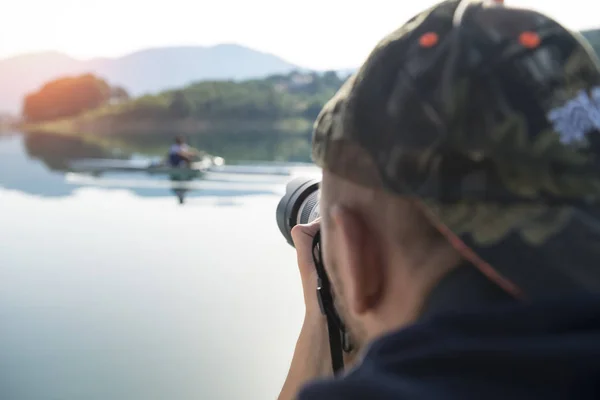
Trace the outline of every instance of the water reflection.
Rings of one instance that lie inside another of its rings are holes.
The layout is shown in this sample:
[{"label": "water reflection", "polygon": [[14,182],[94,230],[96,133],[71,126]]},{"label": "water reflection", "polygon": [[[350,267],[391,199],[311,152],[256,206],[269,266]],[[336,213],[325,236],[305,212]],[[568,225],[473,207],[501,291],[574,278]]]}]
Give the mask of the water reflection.
[{"label": "water reflection", "polygon": [[41,160],[47,168],[53,171],[59,171],[64,172],[68,170],[70,160],[81,158],[121,158],[118,151],[111,151],[77,138],[54,134],[41,133],[22,135],[24,149],[29,158]]},{"label": "water reflection", "polygon": [[[311,148],[311,132],[293,133],[269,129],[257,131],[249,130],[242,132],[221,132],[187,135],[187,142],[194,147],[204,150],[211,154],[224,157],[228,164],[242,163],[248,161],[310,162]],[[173,135],[166,134],[130,135],[121,135],[124,145],[145,153],[160,153],[166,150],[166,145],[172,142]]]},{"label": "water reflection", "polygon": [[28,156],[27,149],[23,135],[0,135],[0,187],[19,191],[25,193],[49,197],[62,197],[71,195],[75,187],[65,182],[64,173],[56,170],[52,170],[45,162],[35,157]]},{"label": "water reflection", "polygon": [[[125,188],[139,196],[148,197],[174,195],[181,205],[190,197],[207,196],[218,196],[223,197],[281,193],[281,184],[290,179],[286,177],[256,176],[252,177],[239,175],[233,177],[226,174],[206,174],[200,179],[181,179],[181,177],[154,176],[150,174],[130,172],[105,173],[100,176],[74,176],[69,173],[69,163],[76,159],[105,158],[128,158],[133,152],[132,148],[142,152],[153,152],[157,154],[168,146],[167,138],[148,137],[144,144],[138,146],[132,141],[125,144],[127,151],[121,148],[111,149],[79,138],[43,133],[24,135],[0,136],[0,186],[36,195],[52,197],[71,195],[75,189],[84,186],[92,186],[110,188]],[[307,148],[310,140],[303,136],[285,138],[278,134],[258,136],[250,134],[233,141],[230,146],[226,145],[227,135],[217,138],[210,135],[190,139],[194,146],[225,158],[228,164],[255,160],[272,161],[276,160],[293,161],[306,161]]]}]

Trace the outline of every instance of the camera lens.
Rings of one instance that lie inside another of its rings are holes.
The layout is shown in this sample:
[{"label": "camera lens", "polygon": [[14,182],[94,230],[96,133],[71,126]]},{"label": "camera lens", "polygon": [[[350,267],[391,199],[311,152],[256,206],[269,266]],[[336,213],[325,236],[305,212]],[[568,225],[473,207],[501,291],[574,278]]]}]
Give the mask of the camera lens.
[{"label": "camera lens", "polygon": [[278,204],[276,212],[276,217],[278,226],[282,234],[290,245],[294,246],[291,234],[292,228],[296,225],[310,223],[319,217],[319,180],[306,178],[296,178],[288,183],[286,187],[286,192]]}]

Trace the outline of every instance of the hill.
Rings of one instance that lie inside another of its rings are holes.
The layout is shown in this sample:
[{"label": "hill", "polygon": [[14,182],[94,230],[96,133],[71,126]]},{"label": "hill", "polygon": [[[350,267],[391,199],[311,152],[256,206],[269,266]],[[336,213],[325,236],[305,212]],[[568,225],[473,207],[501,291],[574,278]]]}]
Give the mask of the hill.
[{"label": "hill", "polygon": [[204,80],[235,80],[255,78],[280,73],[286,73],[298,67],[276,56],[234,44],[224,44],[210,47],[173,47],[149,49],[137,52],[118,58],[102,58],[83,61],[75,59],[60,53],[50,52],[31,54],[0,60],[0,110],[19,114],[25,94],[34,91],[48,81],[61,77],[91,73],[104,79],[114,85],[121,86],[134,96],[163,91],[175,87],[182,87],[191,83]]},{"label": "hill", "polygon": [[335,71],[323,72],[296,72],[274,75],[261,79],[252,79],[240,81],[202,81],[177,90],[171,90],[152,95],[146,95],[129,101],[107,104],[73,118],[30,124],[23,127],[26,131],[49,131],[76,135],[91,134],[97,137],[117,137],[185,134],[190,135],[212,132],[267,132],[271,131],[288,132],[307,132],[325,102],[335,94],[344,81]]}]

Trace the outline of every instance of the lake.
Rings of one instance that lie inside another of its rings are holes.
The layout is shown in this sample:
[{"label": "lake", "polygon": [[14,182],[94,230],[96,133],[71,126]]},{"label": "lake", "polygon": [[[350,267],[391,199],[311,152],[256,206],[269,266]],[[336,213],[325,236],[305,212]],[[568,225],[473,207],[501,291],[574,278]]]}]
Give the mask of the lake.
[{"label": "lake", "polygon": [[275,209],[288,178],[275,176],[224,176],[195,181],[185,193],[185,204],[179,204],[173,190],[165,179],[134,174],[88,177],[66,172],[64,166],[70,157],[102,157],[104,150],[66,139],[47,137],[42,139],[17,134],[0,136],[0,400],[100,400],[275,399],[284,381],[302,320],[304,309],[294,250],[283,240],[275,221]]}]

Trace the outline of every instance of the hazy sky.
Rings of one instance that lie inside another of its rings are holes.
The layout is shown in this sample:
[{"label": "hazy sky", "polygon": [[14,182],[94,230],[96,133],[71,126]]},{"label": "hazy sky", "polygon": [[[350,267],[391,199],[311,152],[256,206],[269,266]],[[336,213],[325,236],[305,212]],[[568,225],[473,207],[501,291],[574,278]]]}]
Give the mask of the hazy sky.
[{"label": "hazy sky", "polygon": [[[3,5],[0,20],[0,58],[33,51],[48,50],[61,51],[78,58],[87,58],[99,56],[119,56],[142,48],[175,45],[208,45],[226,42],[242,44],[257,49],[273,53],[302,66],[321,69],[357,66],[380,38],[400,25],[417,12],[437,2],[428,0],[184,0],[13,0]],[[576,29],[600,26],[598,0],[506,0],[506,4],[538,9],[556,18],[569,27]]]}]

